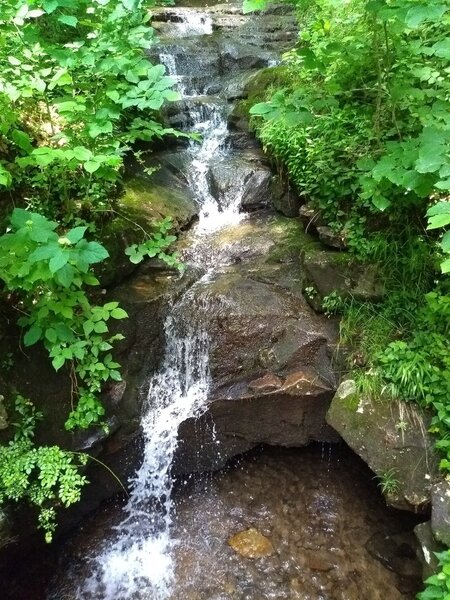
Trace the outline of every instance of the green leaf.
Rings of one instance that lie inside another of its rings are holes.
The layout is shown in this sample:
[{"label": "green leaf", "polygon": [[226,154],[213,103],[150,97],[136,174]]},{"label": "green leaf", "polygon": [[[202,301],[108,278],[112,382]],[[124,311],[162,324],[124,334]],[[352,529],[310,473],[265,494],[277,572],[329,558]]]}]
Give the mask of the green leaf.
[{"label": "green leaf", "polygon": [[58,0],[44,0],[43,5],[43,7],[47,14],[51,14],[53,12],[57,9],[59,5]]},{"label": "green leaf", "polygon": [[441,263],[441,271],[444,275],[445,274],[450,272],[450,258],[447,259]]},{"label": "green leaf", "polygon": [[83,323],[83,329],[86,336],[87,338],[94,329],[94,324],[92,321],[88,320]]},{"label": "green leaf", "polygon": [[79,249],[81,258],[89,264],[92,264],[100,262],[109,257],[109,253],[107,251],[102,245],[97,242],[88,242],[83,239],[77,244],[77,249]]},{"label": "green leaf", "polygon": [[20,130],[14,130],[11,135],[14,142],[17,146],[28,153],[29,153],[33,150],[33,146],[32,146],[30,137],[24,132]]},{"label": "green leaf", "polygon": [[58,21],[62,23],[71,27],[76,27],[78,23],[78,21],[77,17],[70,15],[62,15],[58,17]]},{"label": "green leaf", "polygon": [[88,130],[90,137],[95,138],[102,134],[108,134],[113,132],[113,125],[111,121],[107,121],[99,122],[95,122],[90,124]]},{"label": "green leaf", "polygon": [[74,155],[76,159],[82,162],[88,161],[90,160],[92,156],[92,152],[87,148],[83,146],[77,146],[73,148]]},{"label": "green leaf", "polygon": [[26,333],[24,337],[24,345],[28,347],[35,344],[37,341],[41,339],[42,333],[42,328],[36,325],[33,325]]},{"label": "green leaf", "polygon": [[444,252],[449,252],[450,254],[450,231],[446,231],[441,241],[441,247]]},{"label": "green leaf", "polygon": [[91,174],[97,171],[100,167],[100,163],[93,160],[89,160],[84,163],[84,168],[87,172]]},{"label": "green leaf", "polygon": [[128,315],[126,311],[119,307],[114,309],[111,312],[111,317],[113,317],[115,319],[123,319],[128,317]]},{"label": "green leaf", "polygon": [[72,229],[67,233],[65,237],[73,244],[75,244],[81,240],[84,236],[85,233],[87,229],[87,226],[79,226]]},{"label": "green leaf", "polygon": [[73,266],[69,264],[67,264],[57,271],[56,276],[57,280],[63,287],[68,288],[72,285],[75,277],[75,270]]},{"label": "green leaf", "polygon": [[437,5],[430,5],[428,3],[411,7],[407,12],[405,21],[407,26],[411,28],[416,28],[426,21],[438,21],[447,10],[447,6],[445,4]]},{"label": "green leaf", "polygon": [[428,221],[428,225],[427,229],[430,230],[443,227],[449,225],[450,223],[450,213],[446,214],[438,214],[434,216],[429,217]]},{"label": "green leaf", "polygon": [[95,333],[99,333],[99,334],[108,332],[108,328],[105,322],[103,321],[99,321],[95,323],[94,328]]},{"label": "green leaf", "polygon": [[53,366],[56,371],[57,371],[63,366],[65,362],[65,358],[61,355],[57,355],[57,356],[53,358],[52,363]]},{"label": "green leaf", "polygon": [[12,181],[12,177],[9,171],[0,163],[0,186],[7,187],[11,185]]},{"label": "green leaf", "polygon": [[47,328],[45,332],[45,337],[50,343],[55,344],[57,340],[57,336],[56,332],[54,328]]},{"label": "green leaf", "polygon": [[58,250],[50,260],[49,266],[51,273],[55,273],[63,267],[67,262],[69,258],[69,253],[64,250]]}]

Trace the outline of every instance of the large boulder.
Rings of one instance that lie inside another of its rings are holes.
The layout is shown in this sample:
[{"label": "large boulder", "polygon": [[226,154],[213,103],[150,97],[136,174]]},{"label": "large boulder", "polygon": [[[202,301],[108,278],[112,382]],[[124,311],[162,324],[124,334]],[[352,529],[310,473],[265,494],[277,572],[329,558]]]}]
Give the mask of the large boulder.
[{"label": "large boulder", "polygon": [[298,263],[299,245],[306,243],[299,222],[279,217],[256,215],[218,234],[216,242],[223,248],[229,247],[230,265],[222,268],[196,284],[190,291],[196,303],[207,307],[207,326],[210,341],[209,358],[211,381],[209,402],[202,416],[182,423],[179,432],[180,443],[175,463],[177,473],[220,467],[234,455],[244,452],[262,443],[297,447],[313,441],[337,441],[339,436],[325,423],[325,414],[335,388],[335,378],[331,358],[336,340],[336,327],[334,322],[315,314],[303,298],[301,276]]},{"label": "large boulder", "polygon": [[198,213],[198,208],[183,176],[162,162],[152,176],[135,176],[126,180],[123,195],[118,199],[115,209],[115,218],[107,223],[101,231],[100,236],[111,257],[100,265],[99,273],[102,285],[106,286],[117,285],[136,270],[136,266],[131,263],[125,252],[127,247],[144,242],[155,230],[155,225],[165,217],[171,217],[175,233],[188,226]]},{"label": "large boulder", "polygon": [[342,382],[332,401],[326,417],[327,421],[341,436],[354,452],[364,460],[376,475],[379,481],[379,487],[383,491],[387,501],[393,507],[416,512],[427,512],[430,506],[432,483],[438,478],[438,460],[434,451],[434,441],[428,433],[430,418],[415,406],[400,401],[374,400],[357,392],[355,382],[350,379]]},{"label": "large boulder", "polygon": [[304,273],[304,287],[305,295],[313,308],[318,311],[322,310],[323,299],[333,293],[342,298],[352,297],[357,300],[375,302],[382,300],[384,291],[379,271],[375,265],[361,263],[348,253],[335,250],[324,249],[318,242],[316,245],[310,245],[302,254],[302,265]]}]

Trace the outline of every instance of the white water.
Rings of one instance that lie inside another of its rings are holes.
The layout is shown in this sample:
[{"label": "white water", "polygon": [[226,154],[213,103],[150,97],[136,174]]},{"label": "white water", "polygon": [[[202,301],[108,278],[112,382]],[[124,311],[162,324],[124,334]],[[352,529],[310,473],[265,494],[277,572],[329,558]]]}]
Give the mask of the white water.
[{"label": "white water", "polygon": [[[177,445],[178,426],[188,418],[200,414],[206,403],[209,385],[208,358],[208,339],[204,317],[208,307],[196,305],[190,293],[174,306],[165,323],[165,356],[160,369],[150,380],[146,410],[142,422],[145,446],[143,462],[132,483],[130,498],[125,508],[123,521],[114,528],[114,537],[107,540],[99,553],[91,559],[91,576],[77,592],[77,598],[85,600],[122,600],[127,599],[164,600],[169,598],[173,577],[171,551],[176,542],[171,538],[172,506],[171,494],[173,482],[170,470]],[[194,131],[202,136],[201,143],[191,142],[189,149],[191,158],[187,175],[200,207],[199,221],[196,227],[193,244],[188,253],[190,262],[206,270],[199,284],[210,276],[214,265],[221,262],[217,253],[212,260],[207,237],[225,226],[236,223],[242,218],[239,207],[243,191],[238,183],[222,201],[221,207],[209,191],[207,176],[209,166],[212,162],[226,158],[228,152],[224,142],[227,131],[225,109],[219,105],[209,105],[193,110]],[[165,63],[171,75],[176,75],[175,61],[169,56],[164,56]]]},{"label": "white water", "polygon": [[[78,597],[108,600],[123,598],[139,598],[162,600],[168,597],[172,581],[172,563],[170,553],[173,543],[170,534],[172,515],[172,480],[170,469],[177,443],[177,432],[179,424],[200,411],[207,397],[209,383],[208,364],[208,341],[205,331],[197,326],[186,326],[181,304],[165,322],[166,347],[165,358],[160,370],[151,380],[148,393],[148,409],[142,421],[145,446],[143,462],[132,483],[132,489],[129,501],[124,510],[125,517],[116,528],[116,540],[108,541],[103,551],[92,560],[93,573],[78,592]],[[188,328],[181,337],[179,331]]]}]

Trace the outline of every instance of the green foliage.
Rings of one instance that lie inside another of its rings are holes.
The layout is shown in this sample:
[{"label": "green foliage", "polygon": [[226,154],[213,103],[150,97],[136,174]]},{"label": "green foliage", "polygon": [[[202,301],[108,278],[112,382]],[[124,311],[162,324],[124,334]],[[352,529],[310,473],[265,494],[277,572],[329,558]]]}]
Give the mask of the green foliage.
[{"label": "green foliage", "polygon": [[38,509],[38,526],[44,530],[46,542],[50,542],[56,527],[56,510],[58,506],[68,507],[80,499],[81,491],[87,480],[78,470],[85,465],[89,457],[85,454],[68,452],[56,446],[36,446],[33,441],[36,424],[43,416],[37,411],[30,401],[20,396],[16,396],[15,409],[19,420],[15,427],[16,431],[9,444],[0,447],[0,504],[9,501],[19,502],[25,500]]},{"label": "green foliage", "polygon": [[447,600],[450,596],[450,550],[439,553],[435,553],[436,557],[438,558],[440,570],[437,574],[430,576],[425,582],[426,586],[425,590],[418,594],[417,600]]},{"label": "green foliage", "polygon": [[[450,224],[450,200],[443,200],[430,207],[427,212],[428,222],[427,230],[444,229]],[[450,254],[450,231],[445,231],[440,239],[439,246],[444,254]],[[442,273],[446,274],[450,272],[450,258],[446,258],[441,264]]]},{"label": "green foliage", "polygon": [[26,329],[24,344],[29,347],[41,340],[47,349],[54,368],[58,371],[68,362],[78,406],[71,413],[66,424],[67,428],[81,427],[86,428],[99,421],[104,413],[104,409],[97,397],[103,383],[110,379],[120,381],[120,365],[113,360],[111,352],[114,342],[123,338],[121,334],[110,335],[108,320],[126,318],[127,314],[116,302],[109,302],[102,306],[91,305],[84,287],[97,285],[98,281],[90,267],[109,256],[103,245],[84,239],[86,227],[80,226],[71,229],[60,236],[56,231],[58,224],[38,214],[21,209],[15,209],[11,218],[11,230],[0,238],[0,276],[8,290],[19,293],[19,307],[22,315],[18,323]]},{"label": "green foliage", "polygon": [[379,480],[378,482],[378,486],[383,494],[389,495],[390,494],[395,494],[399,489],[399,482],[397,478],[397,473],[396,469],[392,468],[381,474],[375,477]]},{"label": "green foliage", "polygon": [[174,225],[171,217],[167,217],[161,221],[154,224],[155,232],[149,236],[149,238],[140,244],[134,244],[126,249],[125,253],[129,256],[129,260],[134,264],[138,264],[146,257],[152,258],[156,257],[166,263],[170,267],[174,267],[182,271],[183,266],[179,261],[176,253],[167,253],[166,251],[172,243],[176,241],[176,236],[169,234]]},{"label": "green foliage", "polygon": [[434,415],[430,430],[438,435],[436,446],[444,455],[440,465],[445,472],[450,473],[450,404],[448,400],[450,396],[450,358],[449,345],[450,321],[450,296],[432,292],[426,295],[426,303],[416,314],[416,323],[413,333],[407,341],[401,340],[392,342],[379,356],[379,361],[385,381],[389,384],[392,395],[408,400],[418,400],[422,406],[432,409]]},{"label": "green foliage", "polygon": [[79,208],[102,204],[109,199],[119,181],[124,155],[136,140],[148,141],[176,131],[163,128],[157,121],[158,112],[164,102],[179,99],[179,94],[171,89],[174,81],[165,75],[164,65],[151,65],[143,53],[153,41],[153,30],[148,23],[150,16],[143,0],[3,0],[0,20],[3,36],[0,46],[0,107],[6,107],[7,117],[0,127],[0,133],[5,150],[0,163],[0,186],[19,188],[25,192],[30,203],[41,211],[72,212]]},{"label": "green foliage", "polygon": [[251,113],[260,117],[257,128],[264,145],[282,164],[301,195],[320,209],[326,221],[335,228],[343,231],[353,249],[363,257],[371,251],[364,239],[373,235],[374,229],[396,220],[424,215],[429,197],[447,193],[450,169],[449,92],[448,70],[450,57],[447,40],[450,4],[438,1],[424,2],[415,0],[371,1],[354,0],[344,3],[333,0],[319,0],[306,10],[303,2],[298,2],[304,24],[298,45],[285,56],[291,73],[291,83],[284,89],[274,91],[268,101],[253,106]]}]

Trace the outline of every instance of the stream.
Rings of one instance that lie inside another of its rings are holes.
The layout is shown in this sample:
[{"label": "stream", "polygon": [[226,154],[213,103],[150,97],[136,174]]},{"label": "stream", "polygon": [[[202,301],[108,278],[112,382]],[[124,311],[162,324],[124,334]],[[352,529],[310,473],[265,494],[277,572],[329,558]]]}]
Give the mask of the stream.
[{"label": "stream", "polygon": [[[210,7],[159,8],[154,18],[161,39],[149,54],[164,63],[184,99],[169,116],[173,124],[200,135],[202,140],[177,149],[176,160],[198,204],[199,220],[182,241],[183,259],[195,280],[191,287],[169,307],[165,322],[165,351],[157,371],[151,376],[142,418],[144,449],[141,465],[130,483],[130,496],[109,501],[61,545],[59,566],[46,594],[47,600],[386,600],[412,599],[420,582],[420,570],[414,557],[413,518],[386,509],[368,470],[348,449],[320,443],[304,449],[280,449],[262,446],[228,464],[218,472],[174,477],[171,467],[177,450],[179,426],[187,420],[194,421],[204,413],[211,389],[210,359],[211,331],[208,319],[211,298],[204,291],[218,273],[244,260],[231,241],[221,242],[223,233],[247,228],[256,238],[265,234],[253,232],[272,219],[272,213],[245,212],[245,200],[255,184],[253,179],[240,176],[239,161],[264,167],[264,158],[253,151],[251,136],[236,135],[229,131],[228,120],[235,98],[239,98],[246,77],[257,69],[276,65],[288,36],[271,39],[263,17],[242,18],[237,3]],[[268,551],[252,559],[231,547],[229,538],[250,528],[265,540]],[[211,169],[219,165],[228,185],[211,186]],[[222,448],[212,423],[209,439],[219,456]]]}]

